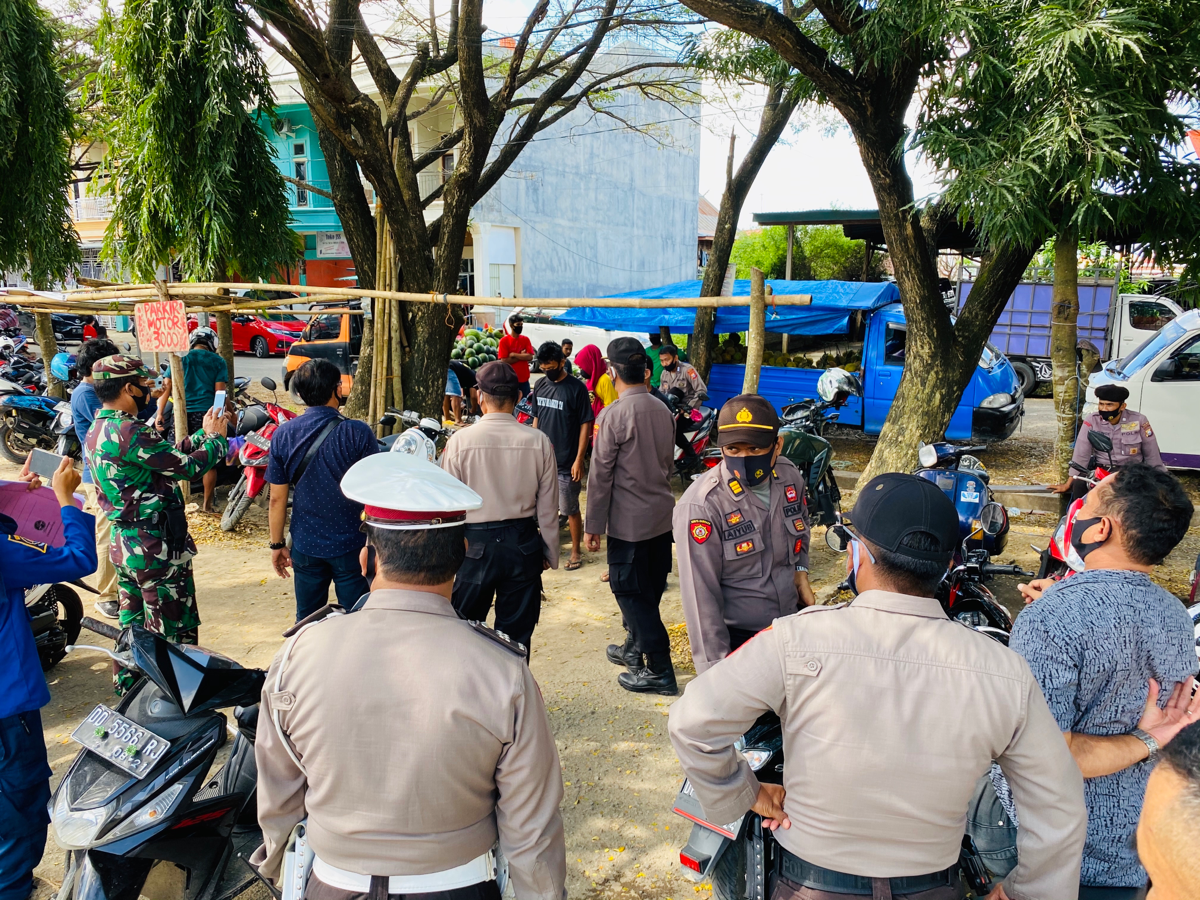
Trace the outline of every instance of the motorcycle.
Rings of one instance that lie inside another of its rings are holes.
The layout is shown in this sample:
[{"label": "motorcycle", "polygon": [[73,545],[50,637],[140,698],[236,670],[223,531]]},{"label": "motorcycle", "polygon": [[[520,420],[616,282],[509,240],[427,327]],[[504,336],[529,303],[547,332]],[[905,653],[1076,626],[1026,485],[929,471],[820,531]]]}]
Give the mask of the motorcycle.
[{"label": "motorcycle", "polygon": [[[64,658],[67,646],[74,644],[79,635],[83,616],[83,605],[78,593],[66,584],[42,584],[30,588],[25,595],[25,606],[29,615],[41,666],[44,671],[50,669]],[[79,581],[70,583],[94,593],[94,589]]]},{"label": "motorcycle", "polygon": [[[677,445],[674,449],[674,461],[675,471],[682,479],[686,479],[697,466],[703,469],[712,468],[720,459],[720,452],[718,448],[709,448],[716,425],[718,410],[705,406],[693,408],[683,402],[682,391],[676,389],[666,395],[678,433],[679,422],[683,422],[683,435],[695,454],[691,463],[685,462],[684,450]],[[712,454],[711,450],[716,450],[716,458]]]},{"label": "motorcycle", "polygon": [[[11,393],[0,396],[0,454],[11,462],[20,465],[24,463],[30,451],[36,447],[49,451],[59,452],[60,435],[58,429],[63,426],[60,417],[64,415],[70,420],[70,405],[68,401],[42,395],[30,395],[23,393]],[[72,458],[80,458],[78,441],[68,442],[64,437],[64,445],[73,448]]]},{"label": "motorcycle", "polygon": [[[772,895],[780,850],[771,831],[763,826],[761,816],[751,811],[729,824],[709,823],[689,782],[685,778],[672,810],[693,823],[689,839],[679,855],[682,872],[693,880],[711,882],[713,900],[763,900]],[[782,784],[784,760],[781,722],[775,713],[769,712],[760,717],[735,745],[761,783]],[[984,547],[971,550],[964,549],[964,558],[946,578],[960,587],[977,583],[979,589],[990,594],[981,582],[992,574],[1018,574],[1015,567],[989,565]],[[972,835],[965,833],[959,860],[973,897],[984,898],[993,887]],[[1002,506],[993,502],[986,504],[979,521],[973,525],[964,541],[995,539],[1008,523]],[[948,615],[1007,645],[1008,629],[999,629],[956,615],[939,596]],[[826,544],[838,553],[847,552],[851,533],[836,524],[826,530]]]},{"label": "motorcycle", "polygon": [[432,417],[422,417],[414,411],[405,411],[389,408],[387,412],[389,416],[397,417],[407,428],[398,435],[392,435],[384,438],[382,443],[392,452],[408,453],[435,462],[439,459],[447,441],[453,432]]},{"label": "motorcycle", "polygon": [[[1046,548],[1032,547],[1040,554],[1040,563],[1037,577],[1059,580],[1084,569],[1084,563],[1070,540],[1075,521],[1085,502],[1085,497],[1079,497],[1069,504],[1065,515],[1061,517],[1050,542]],[[1071,477],[1088,483],[1088,491],[1114,470],[1111,463],[1112,440],[1107,436],[1088,428],[1087,437],[1094,451],[1086,468],[1072,462],[1071,468],[1080,473]],[[1098,453],[1108,454],[1108,468],[1098,464]]]},{"label": "motorcycle", "polygon": [[[59,900],[113,900],[121,898],[176,896],[190,900],[229,900],[258,879],[246,861],[262,840],[256,819],[256,769],[253,750],[260,697],[266,673],[199,647],[177,645],[136,625],[121,630],[85,617],[83,627],[117,641],[115,652],[99,646],[74,644],[68,651],[94,650],[143,675],[114,708],[99,703],[76,728],[70,738],[83,746],[55,791],[49,806],[56,841],[68,854]],[[209,772],[226,739],[226,728],[235,733],[228,761],[211,776]],[[233,706],[236,729],[216,710]]]},{"label": "motorcycle", "polygon": [[[232,531],[241,520],[251,504],[264,489],[266,482],[265,477],[272,437],[281,423],[296,418],[297,414],[281,406],[276,401],[244,407],[239,413],[236,435],[245,440],[238,451],[238,458],[242,468],[242,474],[231,490],[222,516],[221,531]],[[274,395],[277,387],[273,379],[264,376],[259,382]]]}]

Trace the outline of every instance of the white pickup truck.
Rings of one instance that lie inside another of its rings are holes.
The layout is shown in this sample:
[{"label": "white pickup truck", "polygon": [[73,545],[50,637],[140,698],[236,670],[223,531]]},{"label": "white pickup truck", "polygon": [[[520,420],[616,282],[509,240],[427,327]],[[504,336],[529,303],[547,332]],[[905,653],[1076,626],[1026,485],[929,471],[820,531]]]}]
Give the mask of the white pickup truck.
[{"label": "white pickup truck", "polygon": [[1170,467],[1200,469],[1200,310],[1193,310],[1176,317],[1122,358],[1111,361],[1090,378],[1085,413],[1096,410],[1095,387],[1104,384],[1121,384],[1129,390],[1128,407],[1148,417],[1156,435],[1164,462]]}]

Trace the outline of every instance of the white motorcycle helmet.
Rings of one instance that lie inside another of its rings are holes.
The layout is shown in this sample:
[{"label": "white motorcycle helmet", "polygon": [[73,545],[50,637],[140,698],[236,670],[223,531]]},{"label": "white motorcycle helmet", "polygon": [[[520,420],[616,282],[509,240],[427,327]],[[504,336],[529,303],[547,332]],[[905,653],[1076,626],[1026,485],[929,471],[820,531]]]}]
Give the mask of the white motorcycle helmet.
[{"label": "white motorcycle helmet", "polygon": [[215,331],[208,327],[199,327],[190,334],[189,341],[189,348],[194,347],[199,343],[204,343],[211,351],[216,352],[218,347],[218,337]]},{"label": "white motorcycle helmet", "polygon": [[0,357],[6,358],[10,358],[15,355],[17,350],[16,345],[12,338],[5,336],[0,336]]},{"label": "white motorcycle helmet", "polygon": [[436,447],[433,441],[418,428],[409,428],[400,435],[390,448],[390,452],[405,453],[424,459],[432,463],[436,463]]}]

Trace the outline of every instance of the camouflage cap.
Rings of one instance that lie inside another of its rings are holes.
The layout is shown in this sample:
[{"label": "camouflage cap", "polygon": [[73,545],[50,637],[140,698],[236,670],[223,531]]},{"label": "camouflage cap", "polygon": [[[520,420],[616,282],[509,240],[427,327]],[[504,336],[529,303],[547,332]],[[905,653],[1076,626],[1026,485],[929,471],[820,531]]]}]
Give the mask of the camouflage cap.
[{"label": "camouflage cap", "polygon": [[118,354],[105,357],[93,364],[92,377],[98,380],[103,380],[135,376],[140,376],[150,378],[154,377],[141,358]]}]

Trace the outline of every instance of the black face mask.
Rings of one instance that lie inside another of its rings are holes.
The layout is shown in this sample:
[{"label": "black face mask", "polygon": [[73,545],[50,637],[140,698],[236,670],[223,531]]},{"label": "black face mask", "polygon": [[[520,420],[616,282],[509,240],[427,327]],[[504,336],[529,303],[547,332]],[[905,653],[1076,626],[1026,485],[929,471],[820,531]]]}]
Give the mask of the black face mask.
[{"label": "black face mask", "polygon": [[520,335],[523,330],[523,325],[519,324],[512,325],[512,331],[514,335]]},{"label": "black face mask", "polygon": [[560,382],[565,375],[565,369],[560,366],[553,369],[548,369],[543,365],[542,370],[544,375],[553,382]]},{"label": "black face mask", "polygon": [[131,394],[134,400],[139,415],[147,406],[151,398],[151,392],[149,388],[143,387],[139,387],[140,393],[135,395]]},{"label": "black face mask", "polygon": [[669,365],[667,364],[662,365],[663,370],[670,372],[674,372],[677,368],[677,362],[672,361]]},{"label": "black face mask", "polygon": [[771,451],[767,453],[744,457],[732,457],[728,455],[724,455],[725,464],[731,475],[748,487],[754,487],[764,482],[770,477],[772,466]]},{"label": "black face mask", "polygon": [[1099,411],[1100,416],[1111,423],[1115,424],[1122,414],[1122,410],[1120,408],[1110,411]]},{"label": "black face mask", "polygon": [[1087,519],[1076,518],[1072,527],[1071,544],[1082,559],[1086,560],[1087,555],[1103,545],[1107,541],[1086,542],[1082,540],[1082,536],[1089,528],[1103,520],[1103,515]]}]

